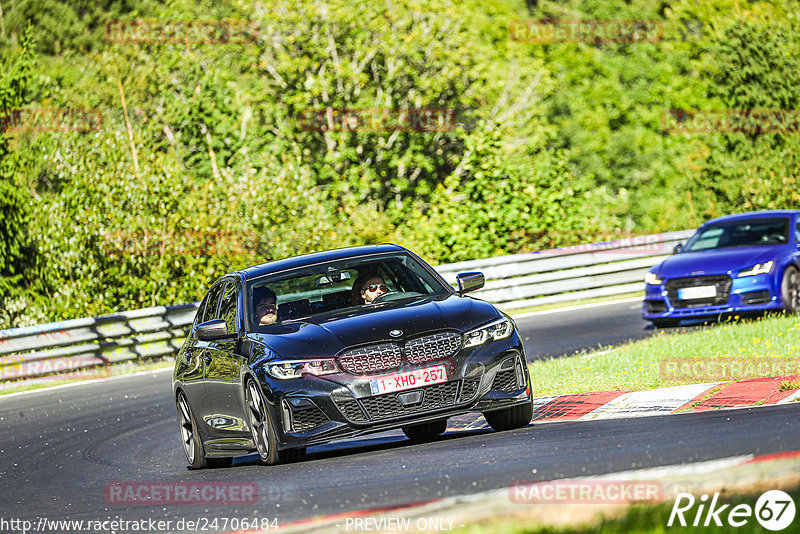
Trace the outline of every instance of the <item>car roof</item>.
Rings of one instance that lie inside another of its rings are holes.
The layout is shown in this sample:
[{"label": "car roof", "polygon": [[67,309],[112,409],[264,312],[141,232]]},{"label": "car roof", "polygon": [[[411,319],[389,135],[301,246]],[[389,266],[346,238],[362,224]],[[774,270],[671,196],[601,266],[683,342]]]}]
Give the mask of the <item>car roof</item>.
[{"label": "car roof", "polygon": [[703,226],[714,223],[761,218],[780,216],[790,216],[800,214],[800,210],[765,210],[763,211],[759,211],[735,214],[725,216],[709,220],[702,224]]},{"label": "car roof", "polygon": [[348,258],[390,252],[408,251],[403,247],[395,244],[387,243],[378,245],[369,245],[343,248],[294,256],[249,267],[229,274],[239,275],[244,280],[248,280],[290,269],[300,268],[327,261],[335,261]]}]

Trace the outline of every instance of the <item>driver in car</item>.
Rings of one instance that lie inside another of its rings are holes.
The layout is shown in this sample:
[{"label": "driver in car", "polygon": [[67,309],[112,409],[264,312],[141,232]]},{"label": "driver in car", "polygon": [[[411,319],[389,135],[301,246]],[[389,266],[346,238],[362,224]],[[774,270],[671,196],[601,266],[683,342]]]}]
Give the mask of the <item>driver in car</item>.
[{"label": "driver in car", "polygon": [[385,284],[383,279],[378,276],[373,276],[364,282],[361,287],[361,296],[364,300],[364,304],[370,304],[381,295],[389,291],[389,287]]}]

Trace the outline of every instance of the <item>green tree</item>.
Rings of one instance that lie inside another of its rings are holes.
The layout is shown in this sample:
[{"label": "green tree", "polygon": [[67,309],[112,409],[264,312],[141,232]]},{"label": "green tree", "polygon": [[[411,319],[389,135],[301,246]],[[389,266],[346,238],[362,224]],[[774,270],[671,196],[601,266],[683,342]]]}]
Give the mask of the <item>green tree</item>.
[{"label": "green tree", "polygon": [[[744,18],[735,21],[713,40],[708,48],[709,62],[709,93],[723,102],[726,109],[741,116],[746,131],[721,133],[718,137],[719,149],[710,153],[702,173],[697,176],[699,186],[705,190],[713,214],[746,209],[785,208],[798,206],[797,182],[800,169],[796,155],[799,148],[795,115],[800,99],[800,54],[797,50],[800,40],[790,24],[766,23]],[[756,119],[763,110],[771,114],[774,121]],[[783,121],[777,113],[788,113]]]},{"label": "green tree", "polygon": [[439,187],[426,211],[416,213],[401,230],[410,245],[424,251],[434,262],[458,261],[560,246],[580,242],[588,230],[596,233],[599,225],[586,208],[589,192],[587,186],[576,180],[569,171],[565,154],[561,151],[547,150],[516,155],[503,149],[500,132],[488,125],[469,137],[465,155],[454,173]]},{"label": "green tree", "polygon": [[23,151],[24,144],[13,133],[25,119],[22,109],[29,99],[29,87],[35,62],[34,45],[30,25],[23,35],[18,49],[8,56],[0,57],[0,311],[0,320],[11,320],[24,310],[26,301],[35,295],[34,290],[43,287],[33,270],[37,267],[37,252],[30,233],[30,207],[31,199],[27,182],[22,177],[24,168],[29,162],[30,154]]}]

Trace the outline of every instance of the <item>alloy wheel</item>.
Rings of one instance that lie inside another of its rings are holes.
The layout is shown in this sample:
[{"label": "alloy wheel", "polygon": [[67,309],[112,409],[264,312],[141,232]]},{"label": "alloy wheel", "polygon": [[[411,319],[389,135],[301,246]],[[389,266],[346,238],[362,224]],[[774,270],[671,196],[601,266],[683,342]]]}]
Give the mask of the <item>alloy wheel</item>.
[{"label": "alloy wheel", "polygon": [[268,419],[263,399],[255,383],[251,381],[248,385],[246,397],[247,411],[253,439],[259,454],[263,461],[267,461],[269,457],[269,438]]},{"label": "alloy wheel", "polygon": [[786,285],[787,301],[785,304],[788,312],[796,313],[800,308],[800,276],[796,269],[791,269],[788,273]]},{"label": "alloy wheel", "polygon": [[184,450],[189,464],[194,464],[196,446],[195,442],[196,438],[193,427],[191,415],[184,395],[180,393],[177,402],[180,426],[180,431]]}]

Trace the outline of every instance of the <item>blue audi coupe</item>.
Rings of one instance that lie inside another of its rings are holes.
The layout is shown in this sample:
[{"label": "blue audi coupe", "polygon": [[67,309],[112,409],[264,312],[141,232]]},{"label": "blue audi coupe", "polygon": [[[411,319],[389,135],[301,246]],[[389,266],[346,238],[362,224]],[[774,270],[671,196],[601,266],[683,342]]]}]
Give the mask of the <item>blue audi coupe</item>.
[{"label": "blue audi coupe", "polygon": [[800,210],[774,210],[731,215],[711,220],[703,224],[685,244],[676,246],[676,253],[650,269],[645,278],[645,297],[642,313],[644,318],[658,327],[677,326],[684,320],[706,320],[784,310],[788,313],[797,313],[800,309]]}]

